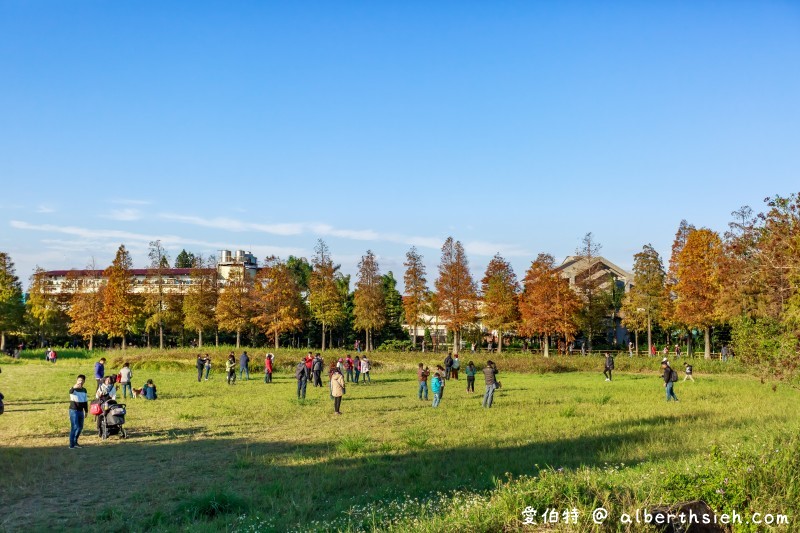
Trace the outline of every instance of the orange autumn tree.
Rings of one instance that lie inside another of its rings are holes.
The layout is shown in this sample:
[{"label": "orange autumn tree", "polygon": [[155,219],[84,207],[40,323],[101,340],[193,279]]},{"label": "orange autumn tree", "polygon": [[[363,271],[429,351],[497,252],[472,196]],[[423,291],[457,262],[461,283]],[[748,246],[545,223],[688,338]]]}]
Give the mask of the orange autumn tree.
[{"label": "orange autumn tree", "polygon": [[253,313],[252,322],[269,337],[273,337],[275,350],[279,348],[279,334],[297,331],[302,327],[305,310],[305,306],[301,295],[301,291],[292,272],[285,262],[276,257],[272,256],[264,260],[264,266],[257,275],[252,295]]},{"label": "orange autumn tree", "polygon": [[123,351],[126,347],[126,334],[134,330],[139,312],[138,298],[133,292],[134,279],[131,271],[132,263],[130,255],[125,246],[121,244],[112,263],[103,273],[107,281],[103,293],[103,308],[99,318],[102,330],[111,337],[121,337],[121,344]]},{"label": "orange autumn tree", "polygon": [[425,265],[422,260],[422,256],[418,252],[414,246],[407,252],[405,264],[406,270],[404,276],[405,293],[403,299],[403,306],[407,324],[413,328],[412,336],[412,345],[416,347],[417,332],[423,316],[428,309],[429,293],[427,285]]},{"label": "orange autumn tree", "polygon": [[556,270],[553,255],[541,253],[532,263],[523,281],[523,291],[519,299],[520,321],[520,333],[527,336],[543,336],[543,355],[549,358],[549,341],[552,334],[560,334],[568,342],[572,341],[577,330],[576,320],[582,304],[580,298],[570,289],[568,280],[562,277]]},{"label": "orange autumn tree", "polygon": [[719,293],[718,266],[722,256],[722,244],[720,238],[716,232],[703,228],[689,233],[683,247],[677,257],[677,282],[673,289],[676,296],[674,313],[677,319],[688,326],[704,330],[705,343],[705,359],[711,359],[710,329],[716,321],[716,310]]},{"label": "orange autumn tree", "polygon": [[435,283],[440,315],[449,330],[453,332],[454,347],[453,353],[458,354],[460,346],[462,329],[466,326],[475,322],[477,317],[477,289],[470,272],[468,262],[462,244],[449,236],[442,247],[442,256],[439,268],[439,276]]},{"label": "orange autumn tree", "polygon": [[502,352],[503,340],[503,333],[516,328],[519,322],[519,309],[518,300],[519,284],[511,265],[497,253],[489,263],[482,281],[483,322],[489,329],[498,331],[498,352]]},{"label": "orange autumn tree", "polygon": [[242,265],[237,268],[231,268],[228,280],[219,292],[215,312],[217,323],[220,330],[236,333],[236,349],[241,346],[241,334],[250,322],[251,311],[250,296],[252,285],[245,272]]},{"label": "orange autumn tree", "polygon": [[71,295],[70,304],[67,312],[70,318],[69,330],[71,334],[80,336],[88,341],[88,350],[93,350],[94,337],[101,332],[100,319],[103,308],[105,282],[96,267],[93,258],[92,263],[83,271],[69,272],[67,279],[67,286]]}]

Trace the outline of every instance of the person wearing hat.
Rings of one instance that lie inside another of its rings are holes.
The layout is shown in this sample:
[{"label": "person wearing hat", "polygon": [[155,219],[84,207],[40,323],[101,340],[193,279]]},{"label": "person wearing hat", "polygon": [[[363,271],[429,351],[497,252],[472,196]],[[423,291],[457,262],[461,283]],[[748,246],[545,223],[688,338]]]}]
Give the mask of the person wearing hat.
[{"label": "person wearing hat", "polygon": [[667,402],[673,399],[677,402],[679,401],[674,392],[673,387],[675,381],[677,381],[677,375],[673,369],[670,366],[667,358],[662,358],[661,367],[663,372],[662,377],[664,381]]}]

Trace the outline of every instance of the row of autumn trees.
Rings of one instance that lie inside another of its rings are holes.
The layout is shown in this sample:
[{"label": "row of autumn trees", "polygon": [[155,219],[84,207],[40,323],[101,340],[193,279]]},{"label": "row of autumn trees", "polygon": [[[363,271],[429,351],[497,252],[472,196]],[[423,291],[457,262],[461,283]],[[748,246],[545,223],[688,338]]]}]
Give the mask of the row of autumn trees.
[{"label": "row of autumn trees", "polygon": [[787,197],[767,198],[765,212],[756,214],[747,206],[734,212],[728,231],[721,235],[707,228],[697,228],[685,221],[681,221],[674,240],[669,265],[666,271],[660,257],[649,244],[635,256],[633,287],[623,303],[624,325],[632,331],[648,331],[648,345],[652,344],[652,328],[657,325],[663,329],[686,332],[686,338],[692,340],[692,329],[703,333],[706,358],[711,356],[711,332],[713,327],[729,332],[732,346],[740,357],[750,361],[768,359],[793,368],[797,365],[800,334],[800,196],[796,194]]},{"label": "row of autumn trees", "polygon": [[768,198],[766,211],[756,215],[749,207],[736,211],[728,231],[722,234],[681,221],[667,268],[651,244],[634,256],[632,288],[627,294],[594,263],[600,248],[589,232],[575,254],[586,265],[571,288],[550,254],[539,254],[519,282],[510,264],[498,254],[490,262],[479,284],[473,279],[463,246],[452,238],[445,240],[433,289],[429,288],[423,258],[414,247],[406,254],[403,297],[398,293],[392,273],[381,275],[376,256],[369,250],[359,264],[354,291],[350,292],[350,277],[341,273],[324,241],[319,241],[312,260],[268,258],[254,280],[235,269],[221,286],[215,263],[181,251],[178,260],[191,265],[191,282],[185,294],[172,291],[163,276],[170,263],[159,241],[151,243],[147,288],[134,293],[130,257],[122,245],[112,265],[95,279],[77,272],[71,279],[74,286],[56,295],[48,289],[45,273],[39,270],[32,277],[27,309],[21,307],[21,290],[8,255],[0,254],[0,332],[13,331],[25,315],[42,332],[63,316],[71,333],[91,341],[99,333],[123,339],[127,333],[157,332],[162,348],[164,329],[196,332],[200,345],[206,332],[235,334],[237,346],[242,333],[255,328],[277,344],[302,331],[306,338],[320,339],[322,348],[353,342],[358,331],[368,351],[386,340],[407,338],[400,325],[409,324],[415,344],[419,333],[445,325],[452,336],[454,349],[459,350],[464,333],[474,342],[488,330],[497,332],[500,350],[504,333],[537,340],[546,355],[554,339],[562,347],[581,334],[591,350],[593,340],[604,339],[617,318],[636,335],[646,331],[648,348],[653,346],[654,331],[666,337],[665,344],[681,338],[690,344],[698,332],[705,340],[705,355],[710,358],[712,329],[725,332],[737,353],[745,358],[777,357],[783,360],[797,355],[800,332],[800,199],[796,196]]}]

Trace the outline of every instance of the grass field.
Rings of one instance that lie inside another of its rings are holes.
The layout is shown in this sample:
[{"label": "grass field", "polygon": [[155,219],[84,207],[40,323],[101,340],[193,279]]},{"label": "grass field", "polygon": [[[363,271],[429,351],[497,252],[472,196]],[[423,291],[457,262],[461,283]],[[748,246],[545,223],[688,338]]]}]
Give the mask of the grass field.
[{"label": "grass field", "polygon": [[[677,383],[678,403],[666,403],[657,360],[618,358],[614,382],[603,381],[601,358],[553,358],[531,362],[531,356],[497,356],[503,386],[491,410],[480,407],[483,385],[479,378],[474,396],[464,392],[465,380],[449,381],[439,410],[417,399],[414,369],[419,358],[431,354],[374,354],[373,383],[348,386],[340,417],[335,417],[327,388],[308,388],[307,400],[298,402],[291,368],[298,352],[278,352],[279,369],[270,385],[259,372],[232,387],[225,384],[218,354],[211,381],[197,383],[192,351],[158,353],[141,350],[123,355],[133,362],[135,387],[150,378],[158,385],[159,401],[127,400],[129,439],[100,442],[89,418],[79,450],[68,450],[68,391],[79,372],[91,377],[95,355],[65,352],[56,365],[45,363],[38,352],[19,361],[1,360],[0,389],[6,396],[6,412],[0,419],[0,530],[30,530],[353,531],[358,530],[443,531],[555,530],[572,531],[644,531],[644,526],[620,524],[622,512],[701,497],[718,512],[730,511],[786,514],[790,524],[775,531],[800,531],[797,503],[800,499],[800,392],[791,384],[762,382],[736,366],[695,360],[696,382]],[[521,512],[528,505],[539,511],[579,509],[579,523],[523,526]],[[591,523],[590,512],[601,505],[611,513],[602,526]],[[117,372],[122,355],[109,352],[109,371]],[[734,531],[772,531],[764,526],[740,524]]]}]

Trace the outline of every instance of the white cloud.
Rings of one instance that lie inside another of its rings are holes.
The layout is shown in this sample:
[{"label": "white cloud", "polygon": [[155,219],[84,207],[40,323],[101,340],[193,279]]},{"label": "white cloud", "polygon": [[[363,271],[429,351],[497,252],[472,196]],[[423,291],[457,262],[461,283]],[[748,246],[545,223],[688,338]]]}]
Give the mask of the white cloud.
[{"label": "white cloud", "polygon": [[55,211],[55,209],[49,206],[43,205],[39,205],[36,210],[37,213],[47,214],[56,212]]},{"label": "white cloud", "polygon": [[153,202],[147,200],[131,199],[122,199],[119,198],[115,199],[111,199],[110,202],[115,204],[122,205],[127,205],[140,206],[151,205]]},{"label": "white cloud", "polygon": [[106,218],[114,220],[123,221],[136,221],[142,219],[142,213],[138,209],[130,208],[125,208],[121,209],[117,209],[110,212],[105,215],[102,215],[102,218]]}]

